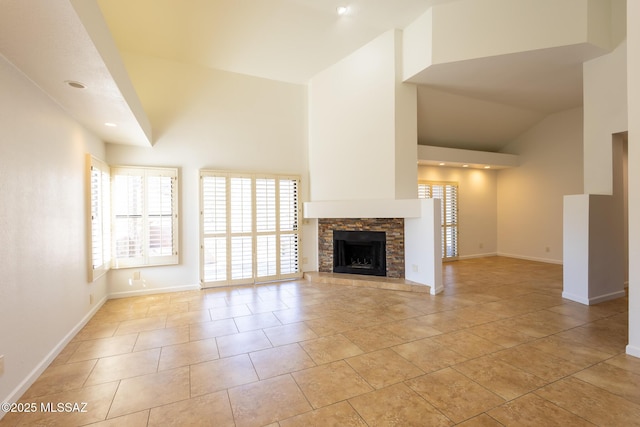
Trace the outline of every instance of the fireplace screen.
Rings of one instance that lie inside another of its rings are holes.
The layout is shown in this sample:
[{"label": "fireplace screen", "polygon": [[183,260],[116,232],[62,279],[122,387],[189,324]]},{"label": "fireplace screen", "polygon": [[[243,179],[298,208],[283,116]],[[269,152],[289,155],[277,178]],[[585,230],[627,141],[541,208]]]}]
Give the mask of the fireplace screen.
[{"label": "fireplace screen", "polygon": [[386,232],[358,231],[339,231],[333,230],[333,246],[334,250],[333,259],[333,272],[340,273],[360,274],[365,275],[386,276]]}]

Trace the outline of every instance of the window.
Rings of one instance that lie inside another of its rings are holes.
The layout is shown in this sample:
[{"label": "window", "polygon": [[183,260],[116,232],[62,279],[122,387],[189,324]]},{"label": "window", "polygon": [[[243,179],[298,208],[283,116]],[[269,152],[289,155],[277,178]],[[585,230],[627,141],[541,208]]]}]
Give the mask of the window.
[{"label": "window", "polygon": [[298,215],[298,191],[299,181],[298,177],[257,174],[243,174],[213,171],[201,171],[201,281],[204,286],[211,286],[275,280],[299,276],[298,248],[299,242]]},{"label": "window", "polygon": [[458,232],[457,217],[458,213],[457,200],[458,187],[457,183],[418,182],[418,198],[434,198],[441,199],[442,243],[442,256],[443,260],[458,258]]},{"label": "window", "polygon": [[178,257],[177,245],[178,239],[177,190],[177,168],[113,167],[111,171],[112,181],[112,210],[113,268],[157,265],[178,264]]},{"label": "window", "polygon": [[89,278],[92,282],[105,273],[110,268],[118,268],[174,264],[178,264],[178,203],[177,168],[121,167],[110,168],[107,164],[89,155],[87,156],[90,224],[89,248],[90,248]]},{"label": "window", "polygon": [[89,180],[87,188],[91,191],[88,199],[89,203],[90,225],[90,249],[89,280],[93,281],[106,273],[110,267],[111,259],[110,200],[111,195],[110,190],[110,171],[108,165],[101,161],[87,154],[87,161],[88,171],[87,176]]}]

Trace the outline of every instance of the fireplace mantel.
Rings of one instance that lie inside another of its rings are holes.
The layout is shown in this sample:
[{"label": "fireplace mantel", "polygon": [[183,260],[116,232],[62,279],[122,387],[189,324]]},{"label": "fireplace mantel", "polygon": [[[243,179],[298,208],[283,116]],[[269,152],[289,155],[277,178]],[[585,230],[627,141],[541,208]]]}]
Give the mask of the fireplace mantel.
[{"label": "fireplace mantel", "polygon": [[304,202],[304,218],[413,218],[419,218],[422,213],[420,199],[414,199],[386,200],[356,200]]}]

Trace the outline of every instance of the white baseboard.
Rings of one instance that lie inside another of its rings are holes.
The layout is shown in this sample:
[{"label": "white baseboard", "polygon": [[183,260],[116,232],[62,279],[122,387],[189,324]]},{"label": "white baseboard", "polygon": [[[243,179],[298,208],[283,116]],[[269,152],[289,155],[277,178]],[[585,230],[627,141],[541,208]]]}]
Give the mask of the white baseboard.
[{"label": "white baseboard", "polygon": [[187,285],[170,287],[162,288],[148,288],[134,290],[130,291],[116,292],[109,295],[109,299],[116,299],[137,296],[157,294],[164,293],[169,293],[186,291],[199,290],[203,288],[198,284],[193,285]]},{"label": "white baseboard", "polygon": [[634,357],[640,358],[640,347],[629,344],[629,345],[626,346],[626,354],[630,355]]},{"label": "white baseboard", "polygon": [[[54,347],[14,390],[5,398],[0,401],[3,402],[17,402],[20,398],[27,390],[38,378],[55,359],[79,331],[84,327],[100,308],[104,305],[108,298],[106,296],[96,304]],[[0,420],[6,414],[0,410]]]},{"label": "white baseboard", "polygon": [[534,257],[519,255],[503,253],[497,252],[497,256],[519,259],[547,263],[563,265],[563,261],[561,260]]},{"label": "white baseboard", "polygon": [[562,292],[562,298],[577,302],[586,305],[593,305],[607,301],[623,297],[627,294],[623,289],[622,291],[619,291],[595,297],[585,297],[570,293],[566,292]]},{"label": "white baseboard", "polygon": [[490,257],[497,256],[498,254],[494,252],[492,253],[483,253],[467,255],[460,255],[456,258],[459,260],[471,259],[480,258]]}]

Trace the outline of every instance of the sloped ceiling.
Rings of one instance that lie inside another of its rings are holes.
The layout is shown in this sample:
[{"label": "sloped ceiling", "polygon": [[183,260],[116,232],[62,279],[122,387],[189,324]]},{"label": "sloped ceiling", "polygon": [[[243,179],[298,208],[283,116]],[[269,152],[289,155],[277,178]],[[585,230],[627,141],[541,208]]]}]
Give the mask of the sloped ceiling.
[{"label": "sloped ceiling", "polygon": [[[431,7],[458,0],[265,0],[0,0],[0,52],[80,121],[108,142],[123,143],[149,146],[153,139],[148,121],[118,54],[123,52],[154,57],[298,84],[305,84],[311,77],[390,29],[404,28]],[[480,150],[497,151],[549,113],[582,105],[582,79],[581,66],[584,56],[574,51],[536,51],[435,66],[413,79],[418,86],[419,144]],[[78,80],[88,85],[82,95],[63,84],[67,80]],[[351,10],[345,16],[338,16],[335,8],[347,4]],[[118,128],[105,129],[104,122],[118,122]]]}]

